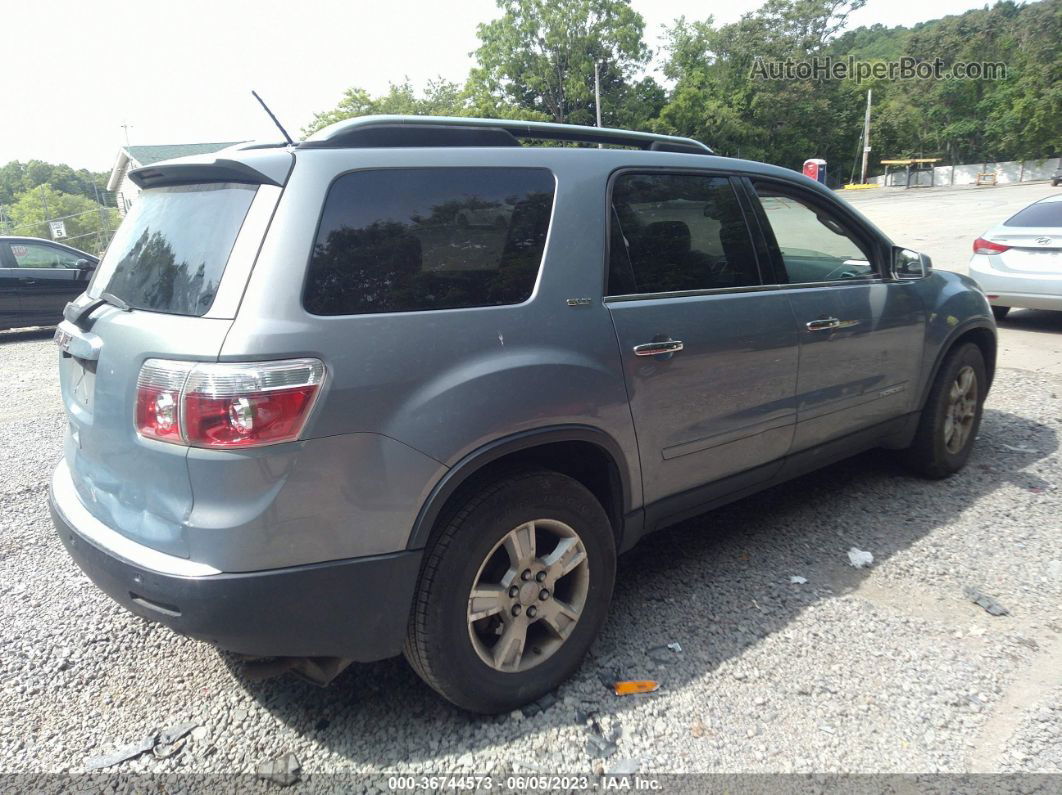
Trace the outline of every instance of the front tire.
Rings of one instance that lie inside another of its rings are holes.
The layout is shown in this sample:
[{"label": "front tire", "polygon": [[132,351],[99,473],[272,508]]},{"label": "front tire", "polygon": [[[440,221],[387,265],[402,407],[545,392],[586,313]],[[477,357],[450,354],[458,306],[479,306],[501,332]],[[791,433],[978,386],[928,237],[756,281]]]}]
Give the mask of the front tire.
[{"label": "front tire", "polygon": [[576,670],[607,617],[617,562],[611,522],[597,499],[578,481],[549,470],[517,472],[483,487],[446,516],[424,559],[407,635],[405,655],[419,676],[446,699],[466,710],[488,714],[505,712],[535,700],[558,686]]},{"label": "front tire", "polygon": [[925,477],[937,479],[949,476],[964,467],[971,453],[981,421],[988,385],[983,355],[976,344],[966,343],[949,352],[938,373],[923,409],[913,443],[903,454],[908,467]]}]

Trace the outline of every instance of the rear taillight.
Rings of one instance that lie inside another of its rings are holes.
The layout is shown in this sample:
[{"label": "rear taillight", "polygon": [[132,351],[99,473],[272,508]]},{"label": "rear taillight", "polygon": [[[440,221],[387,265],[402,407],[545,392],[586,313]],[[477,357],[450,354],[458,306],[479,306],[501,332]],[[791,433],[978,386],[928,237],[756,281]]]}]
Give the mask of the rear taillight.
[{"label": "rear taillight", "polygon": [[973,253],[987,255],[1002,253],[1009,250],[1010,246],[1005,245],[986,240],[979,237],[973,242]]},{"label": "rear taillight", "polygon": [[303,359],[248,363],[197,363],[150,359],[144,363],[138,378],[135,417],[137,431],[142,436],[162,441],[199,447],[218,448],[247,447],[297,440],[312,408],[324,376],[324,365],[317,359]]},{"label": "rear taillight", "polygon": [[188,373],[193,368],[193,363],[150,359],[143,364],[138,377],[135,421],[138,432],[146,437],[172,442],[181,443],[182,439],[179,418],[181,393]]}]

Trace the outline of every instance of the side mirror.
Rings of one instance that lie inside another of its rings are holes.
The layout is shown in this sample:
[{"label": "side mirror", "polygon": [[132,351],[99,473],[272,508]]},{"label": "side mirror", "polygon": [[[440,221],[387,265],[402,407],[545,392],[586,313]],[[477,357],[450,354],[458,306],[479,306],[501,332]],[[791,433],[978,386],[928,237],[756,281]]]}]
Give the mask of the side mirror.
[{"label": "side mirror", "polygon": [[76,261],[75,266],[79,271],[87,272],[91,272],[95,270],[98,264],[88,259],[82,258]]},{"label": "side mirror", "polygon": [[927,255],[908,249],[894,248],[891,272],[892,279],[901,280],[915,280],[924,278],[929,274],[932,268],[931,260]]}]

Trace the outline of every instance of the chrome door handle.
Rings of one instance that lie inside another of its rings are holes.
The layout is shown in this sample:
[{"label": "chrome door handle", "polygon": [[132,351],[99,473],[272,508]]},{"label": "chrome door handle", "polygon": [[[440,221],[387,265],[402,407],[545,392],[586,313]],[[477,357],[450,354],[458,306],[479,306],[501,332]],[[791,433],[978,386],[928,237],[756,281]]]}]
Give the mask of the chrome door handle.
[{"label": "chrome door handle", "polygon": [[832,317],[827,318],[823,318],[807,322],[806,327],[810,332],[835,329],[841,325],[841,321],[839,319]]},{"label": "chrome door handle", "polygon": [[647,343],[634,346],[633,350],[636,356],[653,356],[663,354],[669,354],[682,351],[684,346],[682,341],[672,340]]},{"label": "chrome door handle", "polygon": [[822,318],[806,323],[807,329],[812,332],[816,331],[840,329],[853,327],[860,324],[860,320],[841,320],[832,318]]}]

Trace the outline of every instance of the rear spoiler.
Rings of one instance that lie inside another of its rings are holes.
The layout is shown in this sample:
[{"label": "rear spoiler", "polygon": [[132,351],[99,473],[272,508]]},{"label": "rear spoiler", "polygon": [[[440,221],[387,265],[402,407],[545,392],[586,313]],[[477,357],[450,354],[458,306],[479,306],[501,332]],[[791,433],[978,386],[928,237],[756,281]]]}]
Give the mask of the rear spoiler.
[{"label": "rear spoiler", "polygon": [[291,152],[283,148],[257,148],[250,151],[241,151],[239,147],[231,147],[211,155],[186,157],[144,166],[130,171],[129,178],[141,189],[165,186],[182,185],[209,182],[230,182],[251,184],[283,186],[286,182],[294,164],[294,157]]}]

